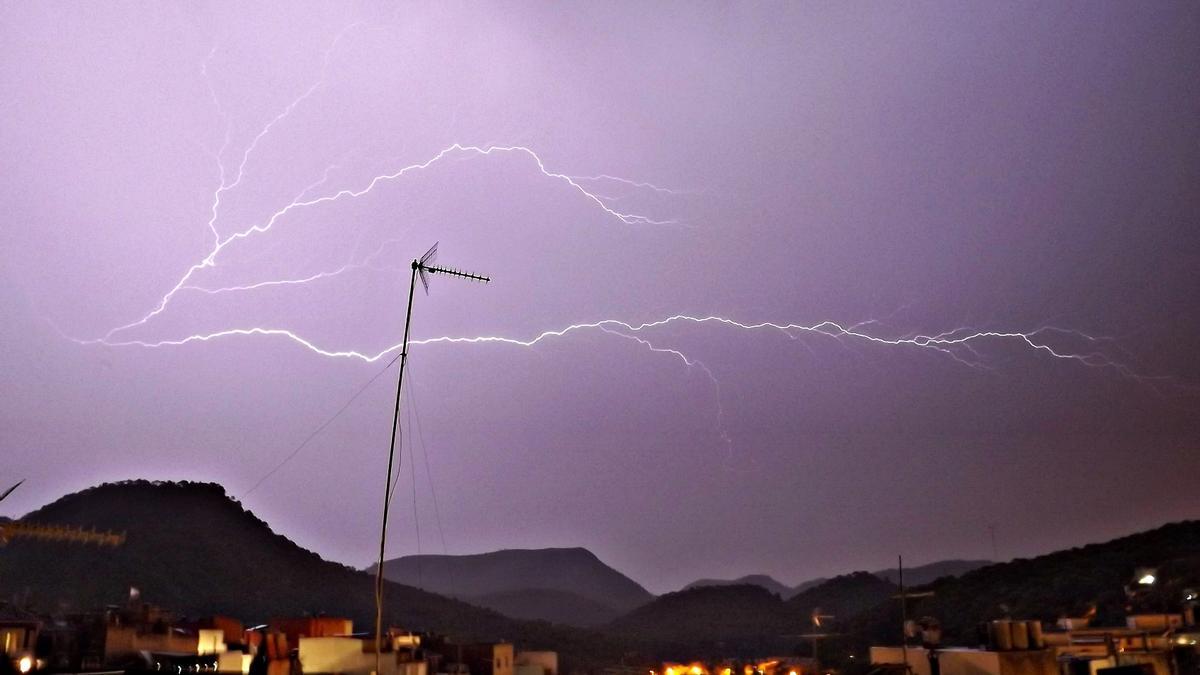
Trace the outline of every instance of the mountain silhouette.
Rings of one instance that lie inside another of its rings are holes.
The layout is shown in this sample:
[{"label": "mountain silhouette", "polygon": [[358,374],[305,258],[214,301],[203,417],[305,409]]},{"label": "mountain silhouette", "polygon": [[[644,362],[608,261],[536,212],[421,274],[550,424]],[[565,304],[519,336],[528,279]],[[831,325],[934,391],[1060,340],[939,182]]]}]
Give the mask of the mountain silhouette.
[{"label": "mountain silhouette", "polygon": [[[461,640],[512,640],[522,649],[558,650],[565,670],[607,667],[636,652],[638,659],[731,658],[806,652],[813,614],[830,615],[819,629],[839,634],[821,645],[822,662],[834,668],[848,665],[838,655],[861,653],[867,645],[895,642],[901,623],[895,585],[873,573],[857,572],[825,580],[787,599],[756,584],[701,586],[655,597],[584,549],[551,549],[536,551],[500,551],[479,556],[423,557],[420,578],[426,589],[451,587],[463,601],[399,583],[388,583],[386,617],[390,625],[447,634]],[[227,496],[221,487],[210,483],[129,481],[98,486],[64,497],[25,516],[26,521],[126,532],[126,543],[116,548],[15,538],[0,550],[0,598],[49,615],[84,612],[127,601],[131,586],[139,589],[143,599],[191,618],[223,613],[253,624],[281,617],[323,614],[352,618],[361,630],[373,626],[373,576],[298,547]],[[914,587],[934,594],[910,601],[909,616],[934,616],[942,623],[947,645],[976,645],[978,622],[1006,616],[1047,621],[1095,610],[1101,625],[1123,625],[1127,609],[1161,611],[1200,586],[1200,521],[1186,521],[1100,543],[1006,563],[988,564],[954,578],[935,566],[923,566],[935,580]],[[1131,596],[1126,593],[1136,569],[1154,567],[1159,582]],[[399,560],[399,574],[414,561]],[[592,625],[595,629],[572,628],[569,623]]]},{"label": "mountain silhouette", "polygon": [[[970,560],[950,559],[904,569],[904,581],[906,586],[914,586],[925,585],[943,577],[959,577],[967,573],[985,566],[993,564],[991,560]],[[876,576],[895,584],[899,584],[899,577],[898,568],[891,568],[872,572]]]},{"label": "mountain silhouette", "polygon": [[[514,617],[544,620],[577,625],[594,625],[606,622],[653,599],[653,595],[631,579],[605,564],[585,548],[547,548],[543,549],[512,549],[472,555],[431,555],[407,556],[385,561],[384,574],[386,579],[495,609]],[[373,575],[375,568],[373,564],[367,571]]]},{"label": "mountain silhouette", "polygon": [[[751,574],[733,580],[713,579],[700,579],[684,586],[682,590],[706,586],[736,585],[749,584],[759,586],[787,600],[804,591],[827,582],[829,578],[822,577],[805,581],[794,587],[789,587],[768,575],[762,574]],[[965,573],[993,563],[986,560],[954,560],[945,560],[905,569],[904,573],[906,586],[924,585],[944,576],[960,576]],[[876,577],[894,584],[898,584],[898,574],[896,568],[872,572]]]},{"label": "mountain silhouette", "polygon": [[[26,521],[111,529],[128,534],[124,545],[115,548],[15,539],[0,552],[0,598],[15,598],[24,606],[47,613],[85,612],[128,601],[131,586],[139,589],[142,599],[191,618],[220,614],[236,617],[250,625],[281,617],[323,614],[351,618],[358,630],[369,630],[374,624],[373,576],[324,558],[273,532],[268,525],[228,497],[220,485],[194,482],[152,482],[139,480],[100,485],[64,497],[25,516]],[[385,620],[391,625],[446,634],[465,640],[512,640],[526,648],[556,649],[578,665],[609,662],[620,649],[602,636],[567,627],[513,620],[494,611],[401,584],[389,583],[386,589]]]},{"label": "mountain silhouette", "polygon": [[761,587],[785,599],[789,598],[797,591],[766,574],[753,574],[730,580],[704,578],[685,585],[681,590],[687,590],[706,586],[753,585]]}]

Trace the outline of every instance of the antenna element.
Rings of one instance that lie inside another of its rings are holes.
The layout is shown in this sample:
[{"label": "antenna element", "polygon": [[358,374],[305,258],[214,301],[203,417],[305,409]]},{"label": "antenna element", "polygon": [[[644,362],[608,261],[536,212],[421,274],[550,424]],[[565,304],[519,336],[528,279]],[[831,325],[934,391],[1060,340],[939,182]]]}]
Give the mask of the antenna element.
[{"label": "antenna element", "polygon": [[388,460],[376,576],[375,600],[376,605],[375,640],[376,673],[380,673],[383,638],[383,604],[385,548],[396,444],[399,428],[400,405],[409,339],[415,287],[418,276],[427,295],[429,291],[429,275],[438,274],[486,283],[490,282],[490,277],[446,267],[439,267],[432,264],[437,256],[439,246],[436,242],[421,258],[413,260],[404,331],[399,358],[399,372]]}]

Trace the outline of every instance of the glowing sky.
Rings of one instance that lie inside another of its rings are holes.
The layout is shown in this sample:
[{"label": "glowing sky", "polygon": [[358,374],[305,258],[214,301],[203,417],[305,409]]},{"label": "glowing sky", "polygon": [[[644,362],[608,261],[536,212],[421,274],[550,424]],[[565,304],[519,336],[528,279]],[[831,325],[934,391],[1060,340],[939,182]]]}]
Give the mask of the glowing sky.
[{"label": "glowing sky", "polygon": [[508,547],[585,546],[656,592],[702,577],[767,572],[787,582],[892,563],[994,555],[987,527],[994,524],[999,557],[1028,555],[1200,514],[1195,492],[1200,441],[1200,359],[1196,355],[1200,195],[1200,9],[1191,4],[1077,6],[702,4],[311,6],[268,6],[7,4],[0,9],[0,194],[2,198],[0,480],[29,479],[3,505],[12,516],[99,481],[141,477],[218,481],[282,533],[330,558],[361,567],[373,558],[395,380],[388,371],[283,467],[261,480],[386,365],[401,334],[409,261],[440,240],[441,261],[493,276],[488,287],[438,277],[414,310],[410,403],[402,416],[406,441],[388,555],[420,551],[462,553]]}]

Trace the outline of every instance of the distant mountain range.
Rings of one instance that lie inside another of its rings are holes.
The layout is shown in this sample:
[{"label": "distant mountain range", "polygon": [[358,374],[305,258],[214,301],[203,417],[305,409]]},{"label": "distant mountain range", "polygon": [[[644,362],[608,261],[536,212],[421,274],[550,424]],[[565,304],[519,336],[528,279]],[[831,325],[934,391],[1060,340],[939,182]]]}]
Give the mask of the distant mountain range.
[{"label": "distant mountain range", "polygon": [[[762,574],[754,574],[731,580],[711,579],[700,579],[685,586],[682,590],[710,586],[743,585],[747,584],[761,587],[787,600],[804,591],[827,582],[828,578],[817,578],[803,582],[794,587],[790,587],[768,575]],[[945,576],[955,577],[993,563],[986,560],[960,560],[955,559],[936,562],[903,570],[905,584],[909,586],[923,585]],[[897,568],[892,568],[871,572],[874,576],[894,584],[899,582]]]},{"label": "distant mountain range", "polygon": [[[1200,589],[1200,521],[1185,521],[1106,542],[1007,563],[987,564],[954,577],[955,564],[976,565],[974,561],[955,561],[914,568],[916,580],[933,579],[927,584],[912,583],[913,587],[933,594],[909,601],[909,616],[934,616],[942,623],[947,645],[978,645],[980,622],[1006,617],[1052,621],[1061,616],[1079,616],[1094,608],[1098,625],[1123,625],[1126,611],[1162,611],[1164,607],[1177,608],[1185,594]],[[886,573],[859,572],[825,580],[785,600],[761,586],[751,584],[696,587],[663,596],[614,622],[608,629],[621,636],[639,636],[669,654],[688,649],[699,658],[749,654],[808,652],[810,643],[798,636],[818,631],[835,634],[823,642],[822,662],[834,669],[853,665],[843,659],[850,653],[862,653],[869,645],[894,643],[901,623],[900,605],[894,597],[898,587],[884,578]],[[1160,581],[1131,600],[1125,592],[1138,568],[1154,568]],[[818,611],[827,617],[817,629],[811,616]],[[910,571],[905,569],[905,582],[909,585]]]},{"label": "distant mountain range", "polygon": [[825,628],[843,623],[849,618],[857,615],[886,601],[898,591],[897,586],[873,573],[856,572],[826,580],[795,595],[786,603],[791,616],[802,624],[807,632],[817,631],[822,627],[815,625],[814,616],[818,614]]},{"label": "distant mountain range", "polygon": [[[933,595],[911,602],[910,615],[933,616],[940,619],[946,640],[959,644],[974,644],[978,639],[977,626],[980,621],[1005,617],[1053,621],[1062,616],[1081,616],[1094,608],[1097,625],[1123,625],[1127,611],[1161,612],[1166,607],[1177,611],[1185,594],[1200,589],[1200,521],[1184,521],[1105,542],[1064,550],[1045,555],[982,567],[955,578],[941,578],[923,587]],[[846,628],[865,644],[894,632],[900,618],[898,603],[890,602],[861,614]],[[1155,568],[1158,582],[1131,598],[1125,593],[1138,568]]]},{"label": "distant mountain range", "polygon": [[750,658],[767,654],[791,653],[802,640],[799,635],[829,629],[813,626],[813,614],[819,612],[828,624],[856,615],[885,601],[895,592],[896,586],[870,573],[857,572],[826,580],[806,589],[787,600],[757,584],[736,584],[702,585],[666,594],[620,618],[606,628],[616,634],[648,640],[663,658],[685,651],[699,658]]},{"label": "distant mountain range", "polygon": [[[919,586],[931,583],[943,577],[958,577],[982,567],[994,564],[991,560],[969,560],[951,559],[903,569],[905,586]],[[899,576],[898,567],[872,572],[875,576],[895,584],[899,584]]]},{"label": "distant mountain range", "polygon": [[730,580],[716,579],[707,578],[698,580],[684,586],[681,590],[684,591],[696,588],[706,587],[740,585],[751,585],[760,587],[785,599],[789,598],[797,592],[794,588],[788,586],[768,575],[762,574],[753,574]]},{"label": "distant mountain range", "polygon": [[[385,579],[492,609],[512,618],[545,621],[588,627],[600,626],[652,601],[656,597],[631,579],[604,563],[585,548],[551,548],[547,549],[513,549],[473,555],[426,555],[401,557],[384,562]],[[790,587],[767,575],[748,575],[735,580],[703,579],[690,584],[682,590],[720,586],[756,586],[787,600],[834,580],[821,578]],[[986,561],[946,560],[905,570],[905,581],[910,586],[922,585],[944,576],[955,576],[990,563]],[[883,570],[872,573],[877,580],[894,583],[896,570]],[[374,564],[365,571],[374,575]]]},{"label": "distant mountain range", "polygon": [[[126,542],[117,548],[16,539],[0,550],[0,598],[40,611],[59,613],[88,611],[128,601],[131,586],[146,600],[188,617],[222,614],[237,617],[251,625],[279,617],[325,614],[353,618],[357,630],[371,630],[374,620],[373,578],[364,572],[324,559],[270,530],[269,526],[227,496],[221,486],[208,483],[132,481],[98,486],[64,497],[25,516],[27,521],[84,526],[127,532]],[[526,648],[557,649],[579,666],[610,662],[621,653],[616,643],[599,634],[538,622],[518,621],[495,612],[404,585],[389,583],[385,592],[387,623],[415,630],[430,630],[470,640],[511,639]]]},{"label": "distant mountain range", "polygon": [[[387,584],[387,622],[392,625],[444,633],[465,640],[509,639],[522,649],[558,650],[566,670],[588,669],[637,660],[746,657],[805,652],[812,643],[801,635],[814,632],[813,614],[823,618],[819,630],[838,634],[822,643],[822,662],[833,668],[846,666],[841,657],[896,638],[901,616],[887,572],[857,572],[814,583],[786,600],[763,579],[747,578],[758,583],[701,585],[657,598],[583,549],[550,549],[440,558],[436,556],[388,561],[388,577],[410,580],[420,562],[419,584],[471,599],[471,604],[399,583]],[[130,587],[139,588],[143,599],[190,617],[221,613],[253,623],[281,617],[321,613],[352,618],[360,628],[370,628],[373,616],[372,576],[324,559],[277,534],[213,484],[130,482],[104,485],[66,496],[26,516],[25,520],[125,531],[128,539],[119,548],[17,539],[0,550],[0,599],[46,613],[73,613],[126,602]],[[974,644],[978,622],[1006,616],[1046,620],[1096,609],[1097,621],[1120,626],[1130,598],[1124,592],[1137,568],[1154,567],[1159,581],[1132,601],[1135,609],[1175,607],[1186,590],[1200,589],[1200,521],[1187,521],[1098,544],[976,568],[955,578],[952,574],[978,561],[951,561],[905,570],[905,580],[934,594],[909,603],[910,616],[935,616],[942,622],[946,644]],[[560,624],[592,625],[588,630]]]},{"label": "distant mountain range", "polygon": [[[516,618],[533,619],[587,626],[605,623],[653,599],[653,595],[631,579],[605,564],[585,548],[550,548],[546,549],[512,549],[472,555],[432,555],[406,556],[384,562],[384,575],[386,579],[487,607]],[[366,570],[374,575],[375,564]]]}]

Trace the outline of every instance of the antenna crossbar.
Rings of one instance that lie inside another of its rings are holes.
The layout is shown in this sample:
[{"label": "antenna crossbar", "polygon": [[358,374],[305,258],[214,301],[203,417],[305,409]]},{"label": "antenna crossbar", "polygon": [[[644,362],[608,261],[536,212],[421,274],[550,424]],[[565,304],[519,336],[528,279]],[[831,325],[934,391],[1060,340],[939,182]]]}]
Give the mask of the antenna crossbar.
[{"label": "antenna crossbar", "polygon": [[125,542],[126,537],[125,533],[117,533],[109,530],[101,532],[93,528],[87,529],[76,526],[37,523],[22,521],[10,521],[0,524],[0,547],[17,538],[24,538],[47,541],[69,542],[102,546],[119,546]]},{"label": "antenna crossbar", "polygon": [[422,266],[422,268],[431,274],[443,274],[467,279],[484,283],[490,282],[490,277],[483,275],[448,267],[428,266]]}]

